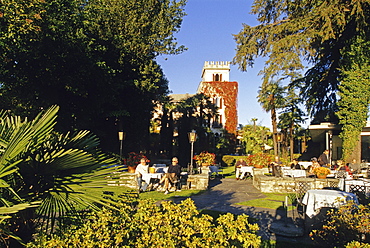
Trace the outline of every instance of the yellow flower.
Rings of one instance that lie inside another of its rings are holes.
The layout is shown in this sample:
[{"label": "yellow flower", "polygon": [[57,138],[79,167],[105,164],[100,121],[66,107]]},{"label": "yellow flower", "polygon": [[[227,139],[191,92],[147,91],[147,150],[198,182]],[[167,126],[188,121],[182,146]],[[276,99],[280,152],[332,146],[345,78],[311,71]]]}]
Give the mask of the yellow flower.
[{"label": "yellow flower", "polygon": [[316,168],[313,170],[314,174],[319,175],[327,175],[331,173],[329,172],[331,172],[329,168],[323,167],[319,167],[317,168]]}]

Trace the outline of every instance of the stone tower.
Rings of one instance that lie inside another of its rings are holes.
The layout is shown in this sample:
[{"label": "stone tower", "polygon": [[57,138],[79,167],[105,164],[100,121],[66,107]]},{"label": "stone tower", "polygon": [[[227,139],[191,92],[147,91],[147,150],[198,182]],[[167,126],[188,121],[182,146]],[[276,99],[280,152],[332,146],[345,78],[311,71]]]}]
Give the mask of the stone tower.
[{"label": "stone tower", "polygon": [[237,123],[237,106],[238,82],[230,82],[229,78],[230,66],[230,62],[221,61],[217,62],[211,61],[205,61],[202,71],[202,80],[198,87],[197,93],[202,93],[208,96],[211,100],[219,109],[219,116],[212,120],[212,131],[216,133],[221,133],[221,129],[226,129],[230,133],[236,133]]}]

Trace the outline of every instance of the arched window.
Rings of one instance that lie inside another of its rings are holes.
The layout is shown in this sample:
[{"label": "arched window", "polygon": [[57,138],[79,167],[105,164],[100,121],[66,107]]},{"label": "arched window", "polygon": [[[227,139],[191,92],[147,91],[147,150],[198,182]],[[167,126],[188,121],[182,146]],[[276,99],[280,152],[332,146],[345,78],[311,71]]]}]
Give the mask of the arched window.
[{"label": "arched window", "polygon": [[216,74],[215,77],[215,81],[220,81],[220,77],[219,74]]}]

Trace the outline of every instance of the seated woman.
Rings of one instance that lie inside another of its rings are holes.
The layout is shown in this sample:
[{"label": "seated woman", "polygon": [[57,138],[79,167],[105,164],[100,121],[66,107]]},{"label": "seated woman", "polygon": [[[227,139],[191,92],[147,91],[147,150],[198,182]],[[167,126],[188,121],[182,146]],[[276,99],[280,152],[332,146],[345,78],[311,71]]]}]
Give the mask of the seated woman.
[{"label": "seated woman", "polygon": [[315,176],[314,169],[319,168],[317,167],[321,167],[319,163],[318,162],[316,157],[315,157],[311,159],[311,163],[312,163],[308,168],[308,176],[311,177]]},{"label": "seated woman", "polygon": [[345,164],[342,160],[338,160],[337,163],[337,169],[336,178],[346,178],[348,173],[349,176],[350,174],[351,176],[351,172],[349,166]]},{"label": "seated woman", "polygon": [[[167,172],[162,178],[159,183],[161,184],[164,182],[165,193],[163,194],[169,194],[170,184],[175,185],[178,181],[180,179],[181,171],[181,167],[178,163],[178,158],[173,156],[172,163],[169,167]],[[180,191],[179,187],[177,190]]]}]

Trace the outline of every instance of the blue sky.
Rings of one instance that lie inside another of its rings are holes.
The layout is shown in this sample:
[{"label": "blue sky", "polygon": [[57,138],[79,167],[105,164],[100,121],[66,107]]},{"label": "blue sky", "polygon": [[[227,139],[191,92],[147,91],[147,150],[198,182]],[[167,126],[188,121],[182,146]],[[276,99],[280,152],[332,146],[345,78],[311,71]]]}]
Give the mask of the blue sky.
[{"label": "blue sky", "polygon": [[[201,73],[203,65],[205,61],[231,61],[235,55],[236,44],[232,35],[240,32],[242,28],[242,22],[253,26],[257,24],[256,17],[249,14],[253,0],[189,0],[184,11],[188,14],[184,18],[180,32],[176,34],[178,43],[185,46],[189,49],[180,55],[160,56],[157,61],[161,65],[165,75],[169,81],[169,87],[173,94],[195,93],[201,78]],[[257,123],[271,128],[269,113],[264,112],[257,100],[257,92],[261,83],[261,77],[257,74],[263,68],[263,63],[260,59],[253,68],[249,68],[247,72],[241,72],[237,66],[231,66],[230,75],[230,81],[236,81],[239,83],[238,106],[238,113],[239,123],[244,125],[250,123],[251,118],[258,118]]]}]

